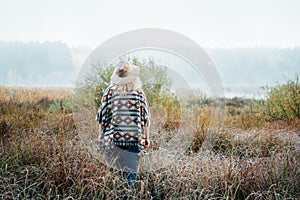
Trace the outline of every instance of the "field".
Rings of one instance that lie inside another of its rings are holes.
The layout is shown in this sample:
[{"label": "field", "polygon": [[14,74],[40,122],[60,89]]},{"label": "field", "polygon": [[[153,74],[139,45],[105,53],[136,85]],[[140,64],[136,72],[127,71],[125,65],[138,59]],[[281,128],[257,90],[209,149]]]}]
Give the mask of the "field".
[{"label": "field", "polygon": [[[267,105],[267,100],[231,99],[226,99],[225,108],[225,116],[221,116],[221,123],[217,123],[211,113],[218,113],[218,106],[210,102],[214,100],[199,101],[198,106],[180,117],[178,115],[161,117],[157,114],[153,117],[151,132],[152,145],[150,151],[154,156],[150,157],[145,156],[144,163],[138,174],[138,189],[134,191],[129,191],[118,171],[103,164],[100,159],[84,147],[79,136],[80,132],[73,118],[72,111],[72,89],[0,87],[0,110],[1,114],[0,125],[0,199],[7,199],[300,199],[300,121],[296,111],[300,109],[299,98],[299,91],[295,90],[296,100],[296,107],[288,106],[291,110],[284,109],[282,114],[279,108],[285,105],[274,96],[270,95],[268,100],[275,100]],[[272,107],[272,102],[277,102],[278,106]],[[170,113],[175,111],[169,108]],[[151,108],[155,114],[155,108]],[[175,123],[180,120],[181,124]]]}]

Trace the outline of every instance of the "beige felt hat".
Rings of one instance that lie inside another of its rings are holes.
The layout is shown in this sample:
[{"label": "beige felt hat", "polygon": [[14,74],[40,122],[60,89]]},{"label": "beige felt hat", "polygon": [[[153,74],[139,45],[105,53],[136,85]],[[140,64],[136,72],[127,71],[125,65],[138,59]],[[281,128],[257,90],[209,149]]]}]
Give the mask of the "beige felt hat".
[{"label": "beige felt hat", "polygon": [[138,76],[140,69],[139,67],[131,64],[127,61],[120,61],[117,65],[113,74],[111,78],[111,82],[114,84],[120,85],[129,83],[134,81]]}]

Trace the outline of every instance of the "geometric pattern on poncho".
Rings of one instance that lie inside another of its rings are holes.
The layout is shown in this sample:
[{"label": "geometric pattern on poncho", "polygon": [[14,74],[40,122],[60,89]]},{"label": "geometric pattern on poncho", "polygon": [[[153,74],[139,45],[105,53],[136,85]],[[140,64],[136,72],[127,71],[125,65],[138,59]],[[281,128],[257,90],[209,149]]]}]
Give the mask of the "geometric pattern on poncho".
[{"label": "geometric pattern on poncho", "polygon": [[149,126],[150,120],[150,114],[147,99],[144,93],[141,89],[126,93],[125,95],[121,95],[116,92],[114,86],[110,86],[112,87],[107,88],[102,97],[101,104],[99,108],[96,116],[96,120],[101,124],[102,128],[102,133],[101,138],[103,141],[103,143],[113,141],[115,145],[124,146],[128,146],[137,145],[139,139],[146,137],[142,129],[143,126]]}]

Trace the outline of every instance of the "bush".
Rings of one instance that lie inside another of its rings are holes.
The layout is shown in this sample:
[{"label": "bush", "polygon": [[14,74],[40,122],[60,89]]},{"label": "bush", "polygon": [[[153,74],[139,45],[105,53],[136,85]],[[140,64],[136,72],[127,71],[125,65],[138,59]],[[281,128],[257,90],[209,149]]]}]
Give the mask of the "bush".
[{"label": "bush", "polygon": [[[102,95],[105,90],[110,84],[110,79],[113,73],[115,68],[112,64],[107,66],[100,63],[95,63],[97,64],[92,64],[93,68],[91,71],[87,72],[82,81],[77,83],[73,97],[73,102],[75,106],[75,110],[81,109],[82,107],[91,108],[93,107],[98,108],[101,102]],[[145,60],[140,60],[134,57],[135,58],[127,58],[127,60],[135,65],[140,67],[140,72],[139,76],[142,81],[143,85],[143,89],[147,96],[150,105],[157,99],[159,99],[162,94],[170,91],[171,79],[167,74],[167,70],[166,67],[159,66],[153,59]]]},{"label": "bush", "polygon": [[60,113],[58,112],[69,114],[67,113],[72,113],[72,103],[69,101],[64,101],[62,100],[58,101],[58,100],[56,101],[49,106],[49,112],[52,113]]},{"label": "bush", "polygon": [[269,120],[291,120],[296,118],[300,119],[300,88],[299,79],[298,75],[296,75],[295,80],[288,80],[287,83],[283,84],[279,84],[276,86],[271,88],[267,87],[265,88],[267,91],[267,99],[266,103],[265,114]]}]

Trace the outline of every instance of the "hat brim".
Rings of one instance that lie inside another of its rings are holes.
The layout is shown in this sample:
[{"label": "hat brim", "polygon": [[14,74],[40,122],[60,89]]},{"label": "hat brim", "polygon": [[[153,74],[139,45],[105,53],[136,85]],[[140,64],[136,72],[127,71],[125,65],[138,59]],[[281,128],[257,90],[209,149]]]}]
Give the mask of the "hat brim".
[{"label": "hat brim", "polygon": [[111,82],[114,84],[120,85],[121,84],[126,84],[132,82],[138,77],[140,70],[141,69],[137,66],[133,65],[131,65],[132,69],[129,74],[125,77],[119,77],[116,73],[116,69],[114,72],[111,78]]}]

